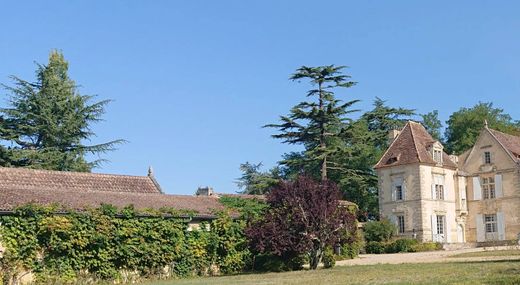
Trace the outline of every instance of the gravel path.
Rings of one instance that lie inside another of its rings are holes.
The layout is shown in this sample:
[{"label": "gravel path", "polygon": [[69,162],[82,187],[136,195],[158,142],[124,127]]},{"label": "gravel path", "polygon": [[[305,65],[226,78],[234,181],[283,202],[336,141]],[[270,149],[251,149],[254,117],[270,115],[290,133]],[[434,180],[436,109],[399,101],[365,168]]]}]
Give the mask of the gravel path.
[{"label": "gravel path", "polygon": [[511,249],[511,247],[495,247],[493,248],[474,248],[454,250],[444,251],[436,251],[412,253],[379,254],[362,254],[356,259],[337,261],[335,265],[340,266],[363,265],[386,264],[418,263],[449,262],[457,262],[480,261],[509,260],[520,260],[520,255],[512,256],[498,256],[476,257],[460,257],[462,258],[448,257],[450,256],[462,253],[485,251],[486,250],[500,250]]}]

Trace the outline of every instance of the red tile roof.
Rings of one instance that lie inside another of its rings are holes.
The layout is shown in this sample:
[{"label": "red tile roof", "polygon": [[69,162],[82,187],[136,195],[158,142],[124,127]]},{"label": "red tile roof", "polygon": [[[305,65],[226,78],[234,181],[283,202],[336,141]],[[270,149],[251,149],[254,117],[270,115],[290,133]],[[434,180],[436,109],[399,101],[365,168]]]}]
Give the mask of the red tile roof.
[{"label": "red tile roof", "polygon": [[[428,150],[436,141],[426,130],[420,123],[408,121],[400,133],[387,150],[374,168],[380,168],[417,163],[421,163],[435,165],[436,163],[433,159],[430,151]],[[457,166],[444,151],[443,154],[443,167],[453,168],[457,168]]]},{"label": "red tile roof", "polygon": [[54,205],[58,206],[59,210],[84,210],[88,208],[96,208],[104,204],[109,204],[120,208],[131,205],[140,210],[168,208],[177,210],[194,212],[196,217],[214,217],[214,211],[223,210],[224,206],[219,202],[217,197],[178,195],[172,195],[162,194],[159,185],[152,176],[133,176],[87,173],[65,172],[19,168],[8,168],[0,167],[0,212],[10,212],[16,208],[30,203],[49,206]]},{"label": "red tile roof", "polygon": [[495,130],[492,129],[488,129],[495,138],[506,148],[515,159],[515,160],[520,161],[520,137],[511,135]]},{"label": "red tile roof", "polygon": [[36,170],[24,168],[10,168],[0,167],[0,191],[13,188],[20,189],[47,191],[65,190],[82,192],[89,191],[114,192],[147,193],[162,193],[159,186],[152,176],[134,176],[73,172],[69,172],[42,170]]},{"label": "red tile roof", "polygon": [[131,205],[140,210],[151,209],[158,210],[162,208],[170,208],[181,211],[193,211],[196,217],[214,217],[214,211],[223,210],[223,205],[219,203],[218,198],[205,196],[172,195],[157,193],[110,192],[108,191],[80,191],[65,189],[54,189],[51,191],[43,191],[35,188],[31,189],[4,188],[0,190],[0,211],[11,211],[17,207],[31,203],[46,206],[56,205],[62,210],[84,210],[90,208],[96,208],[104,204],[109,204],[121,208]]}]

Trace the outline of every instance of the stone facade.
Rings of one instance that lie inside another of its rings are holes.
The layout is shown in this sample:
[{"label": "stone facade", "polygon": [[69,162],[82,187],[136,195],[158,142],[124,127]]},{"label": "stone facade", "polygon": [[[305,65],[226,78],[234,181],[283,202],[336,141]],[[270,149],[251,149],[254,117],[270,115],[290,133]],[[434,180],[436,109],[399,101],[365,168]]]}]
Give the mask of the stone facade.
[{"label": "stone facade", "polygon": [[520,232],[520,156],[515,152],[520,146],[520,138],[503,134],[484,127],[474,147],[459,157],[449,156],[444,152],[441,144],[433,139],[419,123],[408,122],[401,132],[391,132],[392,144],[375,167],[379,178],[379,200],[381,217],[391,219],[398,227],[400,236],[416,238],[422,241],[436,241],[444,243],[483,242],[513,240],[517,240]]}]

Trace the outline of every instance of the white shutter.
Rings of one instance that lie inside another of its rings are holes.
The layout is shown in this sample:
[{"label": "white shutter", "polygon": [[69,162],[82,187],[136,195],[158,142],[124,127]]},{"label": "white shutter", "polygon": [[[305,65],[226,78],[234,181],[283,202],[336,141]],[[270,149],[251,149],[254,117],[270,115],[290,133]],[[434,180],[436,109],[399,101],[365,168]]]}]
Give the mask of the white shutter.
[{"label": "white shutter", "polygon": [[405,190],[407,189],[406,186],[406,181],[403,180],[402,183],[401,188],[402,186],[402,200],[406,200],[407,191]]},{"label": "white shutter", "polygon": [[391,195],[391,199],[392,201],[396,201],[396,186],[395,181],[393,184],[392,182]]},{"label": "white shutter", "polygon": [[445,183],[445,178],[446,177],[442,176],[437,177],[439,178],[439,183],[437,184],[442,185],[443,189],[443,200],[446,200],[447,194],[447,189]]},{"label": "white shutter", "polygon": [[483,215],[481,214],[477,214],[476,217],[476,224],[477,238],[477,242],[481,242],[485,241],[485,231],[484,226]]},{"label": "white shutter", "polygon": [[503,212],[497,212],[497,217],[498,235],[498,239],[501,240],[505,240],[505,227],[504,216]]},{"label": "white shutter", "polygon": [[432,183],[431,188],[432,188],[431,191],[431,197],[434,201],[436,199],[435,190],[435,183]]},{"label": "white shutter", "polygon": [[477,175],[477,177],[473,177],[473,188],[474,200],[481,200],[482,198],[482,192],[480,184],[480,179]]},{"label": "white shutter", "polygon": [[449,243],[451,242],[451,227],[450,218],[449,220],[448,216],[445,216],[445,230],[446,242]]},{"label": "white shutter", "polygon": [[497,174],[496,176],[495,174],[495,190],[496,198],[502,197],[503,195],[503,191],[502,175]]},{"label": "white shutter", "polygon": [[431,220],[432,236],[432,240],[433,242],[437,241],[437,226],[436,215],[434,214],[435,215],[431,215]]},{"label": "white shutter", "polygon": [[398,230],[398,226],[397,217],[396,215],[390,215],[389,218],[392,224],[394,224]]}]

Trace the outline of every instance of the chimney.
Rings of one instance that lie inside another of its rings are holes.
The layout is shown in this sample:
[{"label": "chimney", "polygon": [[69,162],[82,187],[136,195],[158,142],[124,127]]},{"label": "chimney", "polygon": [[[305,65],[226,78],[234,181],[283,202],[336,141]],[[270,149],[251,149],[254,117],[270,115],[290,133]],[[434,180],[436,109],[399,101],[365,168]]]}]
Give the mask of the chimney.
[{"label": "chimney", "polygon": [[390,145],[400,133],[402,131],[398,130],[397,130],[393,129],[395,130],[390,130],[387,137],[388,139],[388,145]]},{"label": "chimney", "polygon": [[205,186],[207,187],[199,187],[196,192],[196,196],[214,196],[214,191],[212,187]]}]

